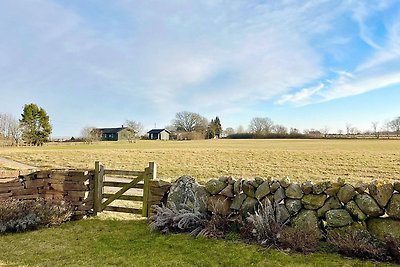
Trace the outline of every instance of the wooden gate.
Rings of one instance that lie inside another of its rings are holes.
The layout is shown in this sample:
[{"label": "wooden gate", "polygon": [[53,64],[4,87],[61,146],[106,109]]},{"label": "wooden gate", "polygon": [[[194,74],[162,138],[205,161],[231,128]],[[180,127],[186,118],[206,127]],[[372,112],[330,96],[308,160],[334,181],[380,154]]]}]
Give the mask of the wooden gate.
[{"label": "wooden gate", "polygon": [[[149,197],[149,181],[156,178],[156,165],[154,162],[150,162],[148,167],[143,171],[131,171],[106,169],[99,161],[95,161],[94,192],[94,215],[105,210],[106,211],[124,212],[127,213],[140,214],[144,217],[148,217],[149,213],[148,201]],[[142,202],[142,208],[125,207],[117,206],[111,206],[110,204],[117,199],[120,200],[125,200],[135,202]],[[117,192],[109,193],[104,192],[104,187],[120,188]],[[130,195],[124,194],[130,189],[137,189],[140,194]]]}]

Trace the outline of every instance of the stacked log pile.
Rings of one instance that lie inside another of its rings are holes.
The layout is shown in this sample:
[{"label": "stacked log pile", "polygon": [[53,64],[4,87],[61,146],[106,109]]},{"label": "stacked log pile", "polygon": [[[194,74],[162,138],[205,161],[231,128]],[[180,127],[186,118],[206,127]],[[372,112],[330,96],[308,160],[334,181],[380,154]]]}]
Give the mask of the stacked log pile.
[{"label": "stacked log pile", "polygon": [[74,210],[74,216],[76,219],[90,214],[93,212],[93,193],[94,181],[93,172],[88,171],[70,170],[51,170],[47,171],[40,171],[25,175],[19,175],[18,177],[2,178],[0,180],[0,199],[5,199],[10,197],[21,200],[34,200],[38,198],[43,198],[48,200],[57,199],[64,199],[70,202]]}]

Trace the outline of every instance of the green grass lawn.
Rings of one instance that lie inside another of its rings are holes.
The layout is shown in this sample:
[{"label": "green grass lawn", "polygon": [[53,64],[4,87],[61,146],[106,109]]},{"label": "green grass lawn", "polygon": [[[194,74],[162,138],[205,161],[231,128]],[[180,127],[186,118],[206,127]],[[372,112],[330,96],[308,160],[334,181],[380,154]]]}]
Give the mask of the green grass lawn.
[{"label": "green grass lawn", "polygon": [[62,226],[23,233],[11,234],[0,236],[0,266],[275,266],[378,266],[392,266],[388,264],[379,264],[372,262],[347,259],[335,254],[317,253],[309,255],[291,254],[271,249],[265,249],[255,245],[247,245],[239,241],[233,241],[196,238],[186,235],[164,235],[149,231],[145,221],[141,220],[117,220],[95,218],[67,223]]}]

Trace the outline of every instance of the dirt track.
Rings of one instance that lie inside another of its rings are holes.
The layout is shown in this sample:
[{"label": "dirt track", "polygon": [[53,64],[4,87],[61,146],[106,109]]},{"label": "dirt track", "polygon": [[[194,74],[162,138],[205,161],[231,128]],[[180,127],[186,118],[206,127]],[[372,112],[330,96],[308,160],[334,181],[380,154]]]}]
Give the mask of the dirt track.
[{"label": "dirt track", "polygon": [[0,165],[6,167],[4,168],[19,170],[36,170],[39,168],[25,164],[11,160],[1,157],[0,158]]}]

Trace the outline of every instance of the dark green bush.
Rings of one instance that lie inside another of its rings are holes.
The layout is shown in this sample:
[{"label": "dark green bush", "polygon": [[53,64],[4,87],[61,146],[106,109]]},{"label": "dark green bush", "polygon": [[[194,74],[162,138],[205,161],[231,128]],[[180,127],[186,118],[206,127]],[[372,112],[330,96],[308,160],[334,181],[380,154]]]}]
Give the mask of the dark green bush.
[{"label": "dark green bush", "polygon": [[9,232],[20,232],[35,229],[41,226],[57,225],[69,220],[72,215],[72,207],[66,202],[62,200],[45,200],[41,199],[33,200],[23,200],[9,199],[0,201],[0,233]]}]

